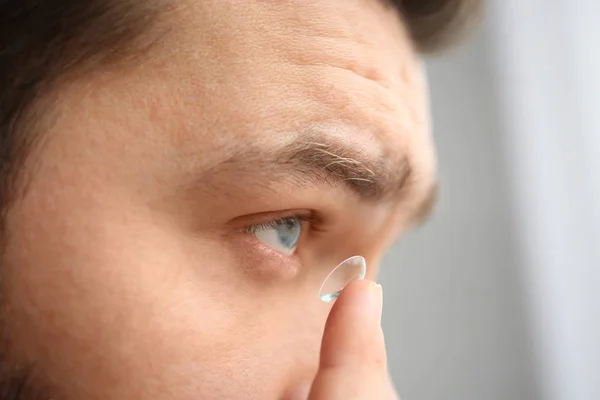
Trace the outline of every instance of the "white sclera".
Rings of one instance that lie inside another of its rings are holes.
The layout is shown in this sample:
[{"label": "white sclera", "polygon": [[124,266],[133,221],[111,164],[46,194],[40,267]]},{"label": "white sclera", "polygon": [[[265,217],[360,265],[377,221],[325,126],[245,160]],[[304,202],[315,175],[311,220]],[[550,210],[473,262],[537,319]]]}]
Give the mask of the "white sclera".
[{"label": "white sclera", "polygon": [[320,299],[328,303],[333,302],[340,294],[343,289],[351,282],[355,280],[361,280],[365,278],[366,272],[366,261],[364,257],[360,256],[354,256],[339,264],[325,279],[320,289],[319,294]]}]

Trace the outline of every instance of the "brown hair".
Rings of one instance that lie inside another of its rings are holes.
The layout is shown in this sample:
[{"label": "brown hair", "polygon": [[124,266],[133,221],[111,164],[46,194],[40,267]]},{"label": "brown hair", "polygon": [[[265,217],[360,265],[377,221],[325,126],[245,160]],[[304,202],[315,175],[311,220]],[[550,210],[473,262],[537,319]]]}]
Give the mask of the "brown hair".
[{"label": "brown hair", "polygon": [[482,10],[483,0],[389,0],[394,6],[398,7],[406,22],[414,42],[420,51],[425,53],[437,51],[447,47],[465,35],[477,20]]},{"label": "brown hair", "polygon": [[89,67],[99,66],[122,58],[131,52],[126,51],[146,29],[152,19],[149,7],[142,7],[133,0],[0,0],[0,251],[2,247],[2,226],[8,205],[16,198],[17,180],[23,173],[22,168],[24,160],[37,141],[32,124],[38,119],[31,115],[34,106],[61,78]]}]

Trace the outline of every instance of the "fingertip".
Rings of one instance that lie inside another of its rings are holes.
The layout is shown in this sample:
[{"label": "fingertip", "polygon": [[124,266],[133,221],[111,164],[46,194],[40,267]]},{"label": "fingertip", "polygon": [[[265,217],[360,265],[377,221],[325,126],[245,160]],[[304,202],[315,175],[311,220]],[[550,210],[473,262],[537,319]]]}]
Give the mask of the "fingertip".
[{"label": "fingertip", "polygon": [[342,292],[331,310],[330,317],[335,318],[337,313],[351,314],[355,314],[355,317],[365,322],[375,321],[379,324],[381,320],[383,300],[382,287],[376,282],[369,280],[358,280],[350,283]]},{"label": "fingertip", "polygon": [[321,365],[331,367],[358,364],[362,366],[374,363],[385,365],[385,348],[381,326],[382,304],[382,287],[371,280],[352,281],[342,292],[332,308],[327,322],[323,339],[321,355]]}]

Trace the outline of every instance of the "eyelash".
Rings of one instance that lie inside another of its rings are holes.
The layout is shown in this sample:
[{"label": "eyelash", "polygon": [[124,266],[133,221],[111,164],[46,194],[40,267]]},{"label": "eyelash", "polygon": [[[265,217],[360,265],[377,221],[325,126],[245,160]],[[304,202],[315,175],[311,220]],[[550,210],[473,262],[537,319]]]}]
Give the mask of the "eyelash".
[{"label": "eyelash", "polygon": [[[252,234],[266,230],[275,228],[280,225],[294,220],[298,220],[301,222],[307,222],[312,223],[314,226],[315,224],[317,220],[314,215],[310,214],[297,214],[280,218],[263,223],[255,224],[246,228],[244,228],[244,232]],[[313,225],[311,229],[315,229]]]}]

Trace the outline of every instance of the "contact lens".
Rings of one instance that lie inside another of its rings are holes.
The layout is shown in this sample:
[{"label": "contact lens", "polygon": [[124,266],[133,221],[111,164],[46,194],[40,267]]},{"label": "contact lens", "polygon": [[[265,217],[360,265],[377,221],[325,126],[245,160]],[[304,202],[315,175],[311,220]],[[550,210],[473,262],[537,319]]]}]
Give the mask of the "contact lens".
[{"label": "contact lens", "polygon": [[344,261],[334,268],[334,269],[325,279],[319,291],[319,297],[324,301],[330,303],[337,299],[343,289],[351,282],[355,280],[361,280],[365,278],[366,272],[366,261],[364,257],[360,256],[354,256]]}]

